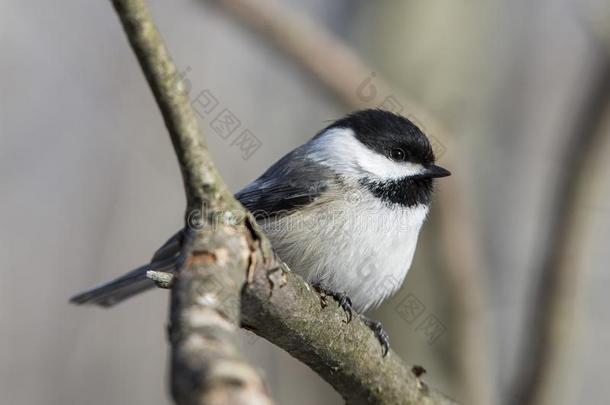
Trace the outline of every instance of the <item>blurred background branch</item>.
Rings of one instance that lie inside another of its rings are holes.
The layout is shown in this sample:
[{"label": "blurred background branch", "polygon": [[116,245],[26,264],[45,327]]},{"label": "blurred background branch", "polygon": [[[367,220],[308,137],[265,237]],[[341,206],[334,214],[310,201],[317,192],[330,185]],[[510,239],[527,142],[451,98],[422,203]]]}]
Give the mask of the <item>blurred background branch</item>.
[{"label": "blurred background branch", "polygon": [[556,183],[550,197],[551,204],[547,214],[551,220],[545,236],[546,244],[542,249],[539,263],[533,271],[539,278],[534,285],[534,299],[528,314],[530,314],[522,341],[523,346],[522,367],[516,374],[513,389],[515,396],[509,402],[524,405],[555,404],[560,396],[562,381],[568,380],[571,374],[569,362],[575,349],[574,336],[576,325],[577,297],[583,285],[582,265],[577,259],[581,251],[580,244],[591,224],[581,208],[589,198],[590,181],[600,160],[607,157],[601,153],[608,135],[607,124],[610,101],[610,56],[607,38],[590,31],[598,58],[583,75],[588,78],[585,91],[562,148]]}]

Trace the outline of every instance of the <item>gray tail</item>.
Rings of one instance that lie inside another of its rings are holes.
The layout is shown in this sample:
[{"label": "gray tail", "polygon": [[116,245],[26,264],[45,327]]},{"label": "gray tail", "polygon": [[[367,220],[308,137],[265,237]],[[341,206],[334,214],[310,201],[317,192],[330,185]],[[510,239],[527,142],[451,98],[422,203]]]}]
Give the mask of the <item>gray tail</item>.
[{"label": "gray tail", "polygon": [[79,294],[71,298],[70,302],[77,304],[92,304],[107,307],[112,306],[134,295],[138,294],[155,286],[154,282],[146,277],[146,272],[150,270],[175,273],[182,259],[182,246],[185,236],[184,231],[181,230],[171,237],[162,247],[157,250],[150,263],[150,264],[139,267],[124,275],[114,280]]},{"label": "gray tail", "polygon": [[132,296],[154,287],[154,282],[146,277],[146,272],[150,269],[150,265],[144,265],[114,280],[79,294],[71,298],[70,302],[77,304],[92,304],[107,307],[112,306]]}]

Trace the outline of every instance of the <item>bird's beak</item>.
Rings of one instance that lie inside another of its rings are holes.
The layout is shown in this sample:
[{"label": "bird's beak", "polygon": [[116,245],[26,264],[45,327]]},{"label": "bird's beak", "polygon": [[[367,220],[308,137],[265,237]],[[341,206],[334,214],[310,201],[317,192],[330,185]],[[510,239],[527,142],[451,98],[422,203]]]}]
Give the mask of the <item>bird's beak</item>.
[{"label": "bird's beak", "polygon": [[427,167],[426,167],[423,173],[423,177],[432,178],[437,178],[446,177],[451,175],[451,172],[444,168],[436,165],[432,165]]}]

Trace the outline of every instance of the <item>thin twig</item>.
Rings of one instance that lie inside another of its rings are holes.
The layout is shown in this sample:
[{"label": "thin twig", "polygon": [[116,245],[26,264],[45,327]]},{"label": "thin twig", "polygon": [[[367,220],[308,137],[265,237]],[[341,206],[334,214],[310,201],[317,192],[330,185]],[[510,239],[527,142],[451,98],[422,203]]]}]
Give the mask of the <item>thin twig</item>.
[{"label": "thin twig", "polygon": [[173,273],[170,273],[150,270],[146,272],[146,277],[154,281],[157,287],[162,288],[168,289],[172,287],[175,276]]}]

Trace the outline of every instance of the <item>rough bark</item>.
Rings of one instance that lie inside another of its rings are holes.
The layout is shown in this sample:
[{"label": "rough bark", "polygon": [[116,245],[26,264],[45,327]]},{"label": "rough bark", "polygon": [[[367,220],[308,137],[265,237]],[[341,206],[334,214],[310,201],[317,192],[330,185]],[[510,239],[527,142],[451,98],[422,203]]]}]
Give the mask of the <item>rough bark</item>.
[{"label": "rough bark", "polygon": [[308,365],[337,390],[349,404],[451,404],[455,403],[428,386],[420,379],[419,372],[406,364],[391,349],[386,357],[382,357],[381,345],[368,328],[356,317],[350,323],[346,323],[346,314],[333,302],[324,308],[320,302],[320,298],[304,280],[296,274],[279,267],[271,270],[260,270],[255,272],[252,282],[244,286],[242,297],[242,317],[244,326],[285,350],[293,356]]},{"label": "rough bark", "polygon": [[[240,322],[240,291],[250,264],[248,233],[246,227],[230,224],[232,218],[223,215],[239,206],[227,189],[209,157],[199,126],[174,65],[143,0],[115,0],[113,3],[162,113],[181,167],[187,198],[187,229],[183,252],[184,262],[177,277],[173,280],[170,316],[169,336],[172,348],[171,372],[172,394],[177,404],[270,404],[271,401],[261,376],[239,356],[234,333]],[[226,224],[216,218],[228,219]]]}]

